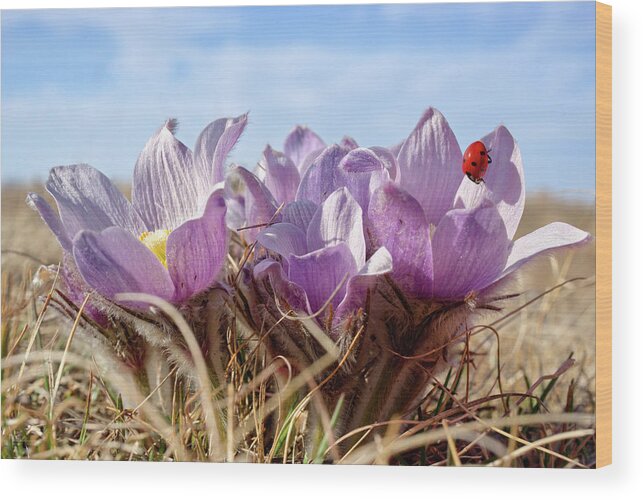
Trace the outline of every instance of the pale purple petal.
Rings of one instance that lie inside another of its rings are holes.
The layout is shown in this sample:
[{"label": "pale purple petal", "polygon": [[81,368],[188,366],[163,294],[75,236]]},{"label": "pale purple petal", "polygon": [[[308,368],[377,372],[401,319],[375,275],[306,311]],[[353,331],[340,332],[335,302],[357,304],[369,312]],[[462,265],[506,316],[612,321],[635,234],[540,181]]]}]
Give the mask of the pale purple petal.
[{"label": "pale purple petal", "polygon": [[224,180],[225,160],[243,132],[247,124],[248,115],[244,114],[235,118],[223,118],[215,121],[206,126],[197,139],[194,151],[194,160],[196,169],[200,174],[208,187]]},{"label": "pale purple petal", "polygon": [[365,242],[363,230],[362,209],[349,192],[347,188],[341,188],[331,194],[316,212],[310,224],[306,235],[307,239],[308,250],[311,251],[335,245],[341,242],[346,243],[352,252],[356,265],[361,266],[365,261]]},{"label": "pale purple petal", "polygon": [[339,167],[345,172],[344,183],[360,206],[366,215],[372,193],[386,181],[388,181],[389,176],[384,164],[376,152],[368,148],[359,148],[351,151],[341,160]]},{"label": "pale purple petal", "polygon": [[228,247],[227,229],[225,223],[226,206],[222,190],[211,193],[201,217],[187,221],[170,233],[167,239],[166,256],[169,272],[175,286],[175,302],[181,302],[213,285],[223,265]]},{"label": "pale purple petal", "polygon": [[384,166],[375,152],[368,148],[357,148],[350,151],[343,157],[339,165],[345,172],[372,172],[381,170]]},{"label": "pale purple petal", "polygon": [[282,222],[271,225],[257,235],[257,241],[268,250],[275,252],[286,258],[292,255],[302,255],[307,253],[306,234],[298,227],[292,224]]},{"label": "pale purple petal", "polygon": [[358,148],[359,146],[356,140],[353,138],[349,136],[344,136],[340,142],[340,146],[341,146],[350,150],[352,150]]},{"label": "pale purple petal", "polygon": [[145,293],[157,296],[169,301],[174,297],[174,285],[167,270],[152,252],[132,234],[119,227],[112,227],[99,232],[85,230],[80,232],[73,241],[73,255],[80,274],[89,286],[107,298],[111,298],[120,293]]},{"label": "pale purple petal", "polygon": [[88,165],[73,165],[53,168],[46,184],[46,188],[56,201],[62,223],[70,239],[83,229],[89,229],[99,231],[112,226],[118,226],[124,228],[133,234],[138,235],[146,229],[144,222],[135,211],[130,203],[106,176],[94,168]]},{"label": "pale purple petal", "polygon": [[285,154],[274,150],[268,145],[263,152],[263,159],[261,163],[265,170],[265,184],[275,198],[276,202],[280,204],[294,201],[300,181],[300,176],[296,166]]},{"label": "pale purple petal", "polygon": [[336,321],[339,321],[349,314],[364,306],[367,293],[373,288],[381,275],[391,272],[393,268],[392,256],[386,248],[379,248],[371,257],[359,271],[359,272],[348,280],[345,296],[337,310]]},{"label": "pale purple petal", "polygon": [[472,208],[481,203],[484,198],[489,198],[496,204],[499,212],[505,222],[509,238],[513,239],[523,213],[525,201],[525,190],[523,165],[520,150],[512,135],[504,126],[500,126],[493,132],[484,137],[482,141],[486,147],[491,149],[492,162],[489,166],[483,183],[476,185],[464,176],[455,199],[455,208]]},{"label": "pale purple petal", "polygon": [[340,162],[349,151],[337,145],[332,145],[327,148],[315,159],[306,172],[303,177],[296,196],[296,200],[306,200],[311,201],[317,204],[321,204],[331,193],[345,185],[345,174],[343,170],[339,168]]},{"label": "pale purple petal", "polygon": [[313,151],[307,155],[303,161],[298,167],[298,169],[302,178],[309,168],[319,155],[323,152],[325,148],[321,148],[323,149],[318,149]]},{"label": "pale purple petal", "polygon": [[405,141],[404,140],[388,148],[395,158],[397,158],[401,149],[404,144]]},{"label": "pale purple petal", "polygon": [[260,280],[269,279],[272,287],[280,303],[284,299],[292,309],[298,312],[302,312],[307,314],[311,312],[305,292],[299,285],[288,280],[280,263],[270,259],[265,259],[256,265],[253,270],[253,275],[256,280]]},{"label": "pale purple petal", "polygon": [[568,224],[560,222],[554,222],[538,229],[522,237],[515,241],[508,257],[503,276],[509,274],[533,258],[542,254],[552,252],[558,249],[585,243],[591,239],[591,235],[588,233]]},{"label": "pale purple petal", "polygon": [[285,141],[284,146],[284,152],[298,167],[303,174],[301,167],[307,156],[313,152],[324,148],[325,144],[319,136],[307,127],[298,125],[290,132]]},{"label": "pale purple petal", "polygon": [[348,280],[358,271],[350,249],[344,242],[336,245],[318,250],[301,256],[292,256],[288,259],[290,280],[303,288],[306,292],[312,313],[318,312],[327,301],[332,298],[331,303],[335,310],[344,297]]},{"label": "pale purple petal", "polygon": [[500,276],[506,264],[511,245],[502,219],[496,207],[491,204],[484,204],[474,209],[454,209],[447,213],[435,230],[432,241],[434,284],[433,293],[435,297],[452,299],[465,297],[468,293],[482,290]]},{"label": "pale purple petal", "polygon": [[399,169],[399,182],[402,187],[418,200],[424,209],[429,223],[437,224],[445,213],[452,208],[455,194],[460,184],[462,177],[461,167],[462,153],[456,139],[447,121],[441,113],[433,108],[429,108],[424,114],[409,137],[405,141],[397,157]]},{"label": "pale purple petal", "polygon": [[177,123],[170,120],[147,142],[135,165],[132,190],[132,203],[144,220],[150,230],[172,230],[188,219],[197,216],[202,202],[202,193],[201,189],[203,182],[198,170],[193,165],[192,154],[186,146],[176,139],[173,133]]},{"label": "pale purple petal", "polygon": [[72,243],[58,215],[51,207],[48,202],[36,193],[29,193],[27,196],[26,202],[28,206],[39,213],[39,215],[55,236],[62,248],[68,251],[71,251]]},{"label": "pale purple petal", "polygon": [[391,253],[394,265],[392,274],[393,278],[403,290],[417,297],[430,297],[432,289],[433,274],[429,225],[421,205],[412,196],[392,182],[389,182],[374,192],[369,208],[369,234],[372,238],[371,243],[374,248],[385,247]]},{"label": "pale purple petal", "polygon": [[318,205],[308,200],[298,200],[300,201],[295,201],[286,205],[282,211],[282,221],[293,224],[301,229],[305,234],[316,211],[317,211]]},{"label": "pale purple petal", "polygon": [[369,148],[373,153],[377,155],[382,165],[387,171],[391,180],[396,180],[398,173],[398,166],[397,162],[396,155],[388,149],[383,147],[375,146]]},{"label": "pale purple petal", "polygon": [[244,195],[245,219],[246,226],[260,226],[242,230],[243,237],[249,242],[253,242],[260,231],[268,224],[272,222],[279,222],[281,219],[280,213],[275,216],[278,206],[272,195],[262,182],[257,177],[243,167],[235,167],[231,172],[231,176],[238,177],[243,183],[245,187]]}]

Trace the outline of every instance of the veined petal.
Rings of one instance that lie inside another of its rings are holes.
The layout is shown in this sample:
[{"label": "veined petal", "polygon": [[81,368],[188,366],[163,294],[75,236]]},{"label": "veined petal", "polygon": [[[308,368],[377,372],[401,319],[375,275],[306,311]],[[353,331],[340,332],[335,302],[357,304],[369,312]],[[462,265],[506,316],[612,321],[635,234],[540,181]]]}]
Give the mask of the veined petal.
[{"label": "veined petal", "polygon": [[307,200],[299,200],[287,204],[282,211],[282,221],[293,224],[301,229],[305,234],[318,207],[315,203]]},{"label": "veined petal", "polygon": [[440,298],[464,298],[468,293],[481,290],[499,278],[504,268],[509,254],[511,243],[508,238],[503,220],[494,204],[485,203],[474,209],[455,209],[448,212],[437,227],[432,240],[434,282],[433,295]]},{"label": "veined petal", "polygon": [[391,180],[396,180],[398,173],[398,166],[396,156],[389,149],[382,147],[376,146],[368,148],[377,156],[381,163],[388,173]]},{"label": "veined petal", "polygon": [[261,231],[257,237],[257,241],[268,250],[275,252],[287,259],[290,255],[302,255],[307,253],[306,234],[298,227],[292,224],[281,222],[272,225]]},{"label": "veined petal", "polygon": [[317,134],[307,127],[298,125],[292,130],[286,138],[284,145],[284,152],[294,163],[299,169],[302,174],[301,166],[308,155],[313,152],[325,148],[325,143]]},{"label": "veined petal", "polygon": [[362,209],[349,192],[347,188],[341,188],[331,194],[317,210],[308,228],[306,236],[309,251],[331,246],[343,242],[347,244],[353,255],[356,265],[361,267],[365,261],[365,242],[363,230]]},{"label": "veined petal", "polygon": [[349,151],[337,145],[332,145],[325,149],[313,162],[303,176],[296,197],[297,200],[308,200],[320,205],[331,193],[345,185],[345,174],[343,170],[339,168],[340,162]]},{"label": "veined petal", "polygon": [[336,245],[328,247],[300,256],[292,256],[288,259],[290,280],[300,286],[306,293],[312,313],[318,312],[327,301],[332,298],[330,302],[335,310],[344,297],[348,280],[357,272],[357,267],[350,249],[346,243],[342,242]]},{"label": "veined petal", "polygon": [[349,136],[344,136],[340,142],[340,146],[341,146],[350,150],[352,150],[358,148],[359,146],[356,140],[353,138]]},{"label": "veined petal", "polygon": [[303,161],[298,167],[298,169],[302,178],[312,164],[317,158],[324,150],[326,148],[321,148],[323,149],[318,149],[313,151],[307,155]]},{"label": "veined petal", "polygon": [[166,257],[169,272],[175,287],[175,302],[181,302],[213,285],[223,265],[228,248],[227,228],[225,222],[226,206],[222,190],[217,190],[209,197],[201,217],[187,221],[171,232],[167,239]]},{"label": "veined petal", "polygon": [[393,258],[393,269],[392,276],[402,289],[418,297],[431,297],[433,270],[431,252],[430,229],[423,210],[418,201],[405,191],[393,183],[389,182],[374,192],[369,207],[369,234],[372,238],[373,248],[383,247],[387,248]]},{"label": "veined petal", "polygon": [[339,165],[345,172],[372,172],[381,170],[383,166],[377,154],[369,148],[357,148],[349,151],[342,159]]},{"label": "veined petal", "polygon": [[359,148],[351,151],[342,159],[339,166],[345,173],[345,178],[344,183],[362,209],[364,214],[368,214],[369,203],[373,192],[390,178],[384,164],[377,153],[369,148]]},{"label": "veined petal", "polygon": [[433,108],[429,108],[424,114],[411,134],[406,140],[401,148],[397,158],[399,167],[399,184],[421,204],[425,211],[429,223],[437,224],[445,213],[453,207],[453,199],[462,179],[461,167],[462,153],[456,139],[447,121],[441,113]]},{"label": "veined petal", "polygon": [[335,321],[341,321],[346,315],[356,311],[358,309],[364,307],[366,295],[370,289],[372,289],[381,275],[391,272],[393,268],[393,262],[392,257],[388,250],[382,247],[377,250],[359,271],[356,275],[352,276],[348,281],[345,297],[338,308]]},{"label": "veined petal", "polygon": [[499,212],[505,222],[509,239],[513,239],[523,213],[525,201],[525,195],[524,172],[520,150],[512,135],[504,126],[500,126],[481,140],[486,147],[491,149],[492,162],[489,166],[483,183],[477,185],[464,177],[455,198],[455,208],[472,208],[478,205],[486,198],[491,199],[497,206]]},{"label": "veined petal", "polygon": [[70,240],[82,229],[88,229],[100,231],[109,227],[116,226],[124,228],[133,234],[138,235],[146,229],[145,224],[125,197],[106,176],[96,169],[88,165],[81,164],[69,166],[56,167],[51,170],[46,186],[49,193],[53,196],[57,203],[61,221]]},{"label": "veined petal", "polygon": [[88,285],[107,298],[111,298],[120,293],[146,293],[171,301],[174,295],[174,285],[167,270],[148,248],[133,235],[119,227],[112,227],[99,232],[84,230],[77,235],[73,242],[73,255],[79,272]]},{"label": "veined petal", "polygon": [[36,193],[29,193],[27,196],[26,202],[28,206],[39,213],[39,215],[55,236],[64,250],[71,251],[72,243],[59,217],[50,206],[48,202]]},{"label": "veined petal", "polygon": [[280,152],[273,150],[269,145],[264,149],[262,165],[265,167],[265,184],[275,198],[276,202],[280,204],[294,201],[300,181],[300,176],[296,166],[287,156]]},{"label": "veined petal", "polygon": [[554,222],[538,229],[522,237],[515,241],[508,257],[506,265],[502,275],[504,276],[509,274],[521,266],[539,255],[553,251],[558,249],[588,242],[591,238],[590,234],[566,223],[558,222]]},{"label": "veined petal", "polygon": [[279,222],[281,219],[280,213],[275,217],[278,206],[271,193],[257,177],[243,167],[236,167],[231,171],[230,175],[239,178],[243,183],[245,187],[244,195],[244,203],[246,223],[247,226],[261,226],[245,229],[242,233],[247,242],[252,242],[255,240],[257,234],[262,230],[264,226],[271,222]]},{"label": "veined petal", "polygon": [[171,231],[184,221],[198,215],[201,202],[203,180],[199,170],[194,167],[191,152],[186,146],[176,139],[173,133],[177,123],[170,119],[146,144],[135,165],[132,190],[132,202],[137,211],[142,216],[150,230],[166,229]]},{"label": "veined petal", "polygon": [[265,259],[256,265],[253,270],[253,277],[257,280],[269,279],[279,301],[285,300],[292,309],[298,312],[311,313],[306,293],[298,284],[294,283],[287,278],[281,264],[271,259]]},{"label": "veined petal", "polygon": [[388,148],[395,158],[397,158],[402,147],[403,146],[405,141],[404,140]]},{"label": "veined petal", "polygon": [[196,169],[200,174],[208,187],[224,180],[225,160],[243,132],[247,124],[248,115],[244,114],[235,118],[224,118],[216,120],[206,126],[197,139],[194,151],[194,160]]}]

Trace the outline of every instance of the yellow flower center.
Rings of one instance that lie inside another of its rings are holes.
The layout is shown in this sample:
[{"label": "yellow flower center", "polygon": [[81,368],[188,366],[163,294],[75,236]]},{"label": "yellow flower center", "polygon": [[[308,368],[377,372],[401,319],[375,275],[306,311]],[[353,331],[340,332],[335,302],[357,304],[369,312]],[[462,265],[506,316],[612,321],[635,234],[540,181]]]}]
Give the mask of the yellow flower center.
[{"label": "yellow flower center", "polygon": [[167,269],[166,254],[167,238],[171,232],[170,230],[160,229],[162,230],[150,231],[146,231],[141,234],[139,238],[142,243],[149,248],[152,252]]}]

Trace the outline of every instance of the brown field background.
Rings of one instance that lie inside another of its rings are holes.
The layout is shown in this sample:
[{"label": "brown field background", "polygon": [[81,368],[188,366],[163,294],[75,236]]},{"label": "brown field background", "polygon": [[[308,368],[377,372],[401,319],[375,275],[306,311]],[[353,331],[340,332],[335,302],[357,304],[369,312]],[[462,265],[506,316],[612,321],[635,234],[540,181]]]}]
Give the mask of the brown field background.
[{"label": "brown field background", "polygon": [[[568,279],[580,277],[585,278],[569,284],[543,297],[499,325],[501,362],[503,389],[524,391],[528,382],[532,384],[541,376],[553,374],[572,353],[577,363],[562,376],[549,398],[547,406],[550,411],[562,411],[566,403],[567,389],[573,380],[575,388],[575,403],[580,411],[593,411],[595,391],[595,247],[593,242],[584,247],[554,256],[543,257],[522,269],[515,289],[522,293],[511,306],[518,307],[550,288]],[[60,256],[60,249],[55,239],[37,215],[27,207],[24,201],[27,191],[45,192],[39,186],[3,186],[1,204],[1,231],[3,291],[20,288],[20,284],[29,279],[41,263],[48,264],[57,263]],[[528,193],[525,212],[516,236],[521,236],[550,222],[558,221],[567,222],[593,234],[595,226],[595,210],[592,204],[568,199],[552,193]],[[475,367],[479,393],[490,391],[495,383],[497,346],[495,336],[490,335],[477,340],[474,352],[481,358]],[[8,297],[3,297],[3,315]],[[33,321],[27,314],[21,321]]]}]

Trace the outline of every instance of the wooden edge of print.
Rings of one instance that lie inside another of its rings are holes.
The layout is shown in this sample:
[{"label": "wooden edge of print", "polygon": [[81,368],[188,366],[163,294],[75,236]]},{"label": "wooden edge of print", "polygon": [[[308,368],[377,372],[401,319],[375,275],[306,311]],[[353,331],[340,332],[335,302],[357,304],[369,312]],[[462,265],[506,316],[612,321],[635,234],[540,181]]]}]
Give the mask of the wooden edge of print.
[{"label": "wooden edge of print", "polygon": [[612,249],[612,200],[611,195],[612,189],[612,6],[596,2],[596,9],[596,468],[611,464],[612,460]]}]

